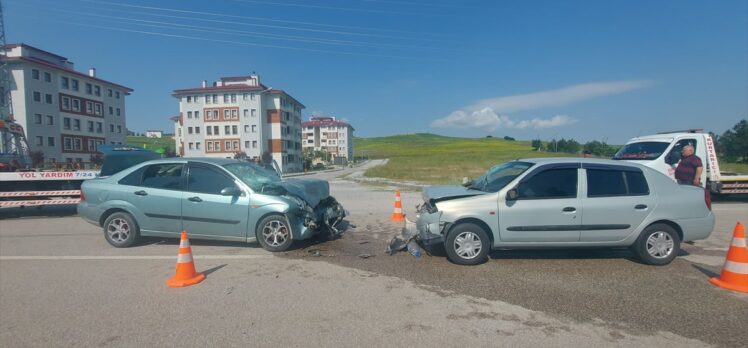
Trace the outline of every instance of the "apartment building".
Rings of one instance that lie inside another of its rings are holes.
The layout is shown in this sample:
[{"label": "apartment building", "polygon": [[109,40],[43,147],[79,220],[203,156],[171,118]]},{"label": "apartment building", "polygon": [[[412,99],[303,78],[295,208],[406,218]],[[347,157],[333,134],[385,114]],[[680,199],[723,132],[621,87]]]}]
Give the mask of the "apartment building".
[{"label": "apartment building", "polygon": [[306,107],[283,90],[267,87],[260,82],[260,75],[253,74],[248,76],[223,77],[208,86],[208,81],[203,81],[200,87],[174,90],[173,94],[179,101],[179,115],[171,118],[175,123],[175,139],[177,152],[183,156],[200,156],[232,158],[239,153],[243,153],[250,158],[262,158],[264,154],[270,154],[284,172],[302,171],[301,124],[301,111]]},{"label": "apartment building", "polygon": [[353,159],[353,133],[355,129],[349,124],[345,122],[339,121],[334,117],[311,117],[309,121],[302,123],[302,148],[305,149],[309,148],[320,151],[326,151],[332,155],[332,159],[335,164],[344,164]]},{"label": "apartment building", "polygon": [[92,68],[86,73],[76,71],[73,63],[65,57],[24,44],[9,44],[4,47],[11,76],[11,94],[14,119],[25,128],[28,144],[31,151],[41,151],[45,157],[45,161],[78,161],[87,162],[101,144],[127,144],[125,97],[132,93],[133,89],[96,77],[96,69]]}]

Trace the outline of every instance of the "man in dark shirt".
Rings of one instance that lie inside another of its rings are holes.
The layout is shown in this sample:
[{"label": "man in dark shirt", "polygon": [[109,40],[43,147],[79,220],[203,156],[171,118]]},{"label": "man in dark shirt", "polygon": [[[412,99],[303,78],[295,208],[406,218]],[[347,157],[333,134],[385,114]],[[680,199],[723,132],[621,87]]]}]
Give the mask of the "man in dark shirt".
[{"label": "man in dark shirt", "polygon": [[698,156],[694,155],[694,147],[689,144],[682,148],[682,158],[678,164],[675,171],[675,177],[678,183],[681,184],[701,186],[701,182],[700,180],[703,169],[702,161]]}]

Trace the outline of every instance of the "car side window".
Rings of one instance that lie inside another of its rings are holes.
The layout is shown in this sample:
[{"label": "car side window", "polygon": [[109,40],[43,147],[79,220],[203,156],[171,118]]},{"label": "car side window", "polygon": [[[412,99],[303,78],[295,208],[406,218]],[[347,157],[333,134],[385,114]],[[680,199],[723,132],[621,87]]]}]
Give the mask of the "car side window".
[{"label": "car side window", "polygon": [[605,197],[618,196],[641,195],[648,195],[649,191],[647,183],[642,172],[640,171],[597,169],[586,169],[587,183],[587,197]]},{"label": "car side window", "polygon": [[560,168],[558,169],[548,169],[534,175],[526,181],[521,182],[518,186],[518,198],[523,199],[546,199],[569,198],[575,198],[577,195],[577,168]]},{"label": "car side window", "polygon": [[118,184],[125,185],[136,186],[140,186],[143,175],[147,166],[143,166],[134,171],[118,181]]},{"label": "car side window", "polygon": [[191,192],[220,195],[222,189],[229,187],[236,187],[234,180],[216,170],[207,167],[196,165],[192,165],[189,167],[188,180],[188,186],[187,190]]},{"label": "car side window", "polygon": [[182,188],[182,172],[185,164],[177,163],[163,163],[161,164],[156,164],[148,166],[143,173],[142,182],[141,186],[163,189],[168,189],[177,190]]}]

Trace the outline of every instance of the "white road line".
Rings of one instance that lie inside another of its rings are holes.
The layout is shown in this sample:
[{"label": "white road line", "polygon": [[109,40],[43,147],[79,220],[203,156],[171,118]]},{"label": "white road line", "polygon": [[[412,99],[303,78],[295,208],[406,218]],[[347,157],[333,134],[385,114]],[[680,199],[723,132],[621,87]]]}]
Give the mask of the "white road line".
[{"label": "white road line", "polygon": [[[139,255],[129,256],[48,256],[38,255],[40,256],[0,256],[0,261],[13,261],[36,260],[50,261],[67,260],[172,260],[176,261],[177,257],[174,255],[159,255],[141,256]],[[274,256],[267,254],[269,255],[207,255],[193,256],[194,259],[211,260],[233,260],[256,259],[270,258]]]}]

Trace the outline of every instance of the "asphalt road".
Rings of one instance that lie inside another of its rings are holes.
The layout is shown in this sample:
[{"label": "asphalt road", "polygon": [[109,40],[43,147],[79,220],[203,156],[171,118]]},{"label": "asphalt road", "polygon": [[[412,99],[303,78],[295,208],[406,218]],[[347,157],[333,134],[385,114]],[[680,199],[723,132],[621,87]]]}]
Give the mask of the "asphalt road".
[{"label": "asphalt road", "polygon": [[[744,346],[748,340],[748,296],[720,289],[706,281],[720,271],[735,222],[748,219],[748,204],[737,202],[714,203],[718,223],[710,239],[684,246],[684,253],[669,266],[655,267],[638,264],[628,252],[605,250],[497,251],[486,264],[473,267],[455,266],[438,254],[416,258],[404,253],[386,257],[383,252],[388,240],[401,226],[389,221],[394,197],[391,186],[364,186],[339,176],[356,177],[358,169],[318,175],[331,181],[332,194],[351,212],[345,233],[336,240],[319,239],[297,245],[294,251],[271,255],[255,245],[191,240],[197,269],[208,274],[205,282],[185,289],[168,289],[163,282],[174,274],[177,240],[149,239],[135,248],[117,249],[108,246],[99,229],[80,220],[70,208],[0,211],[0,346],[201,346],[272,345],[295,346],[407,345],[480,346],[510,345],[591,346]],[[407,191],[403,193],[404,211],[412,215],[420,193]]]}]

